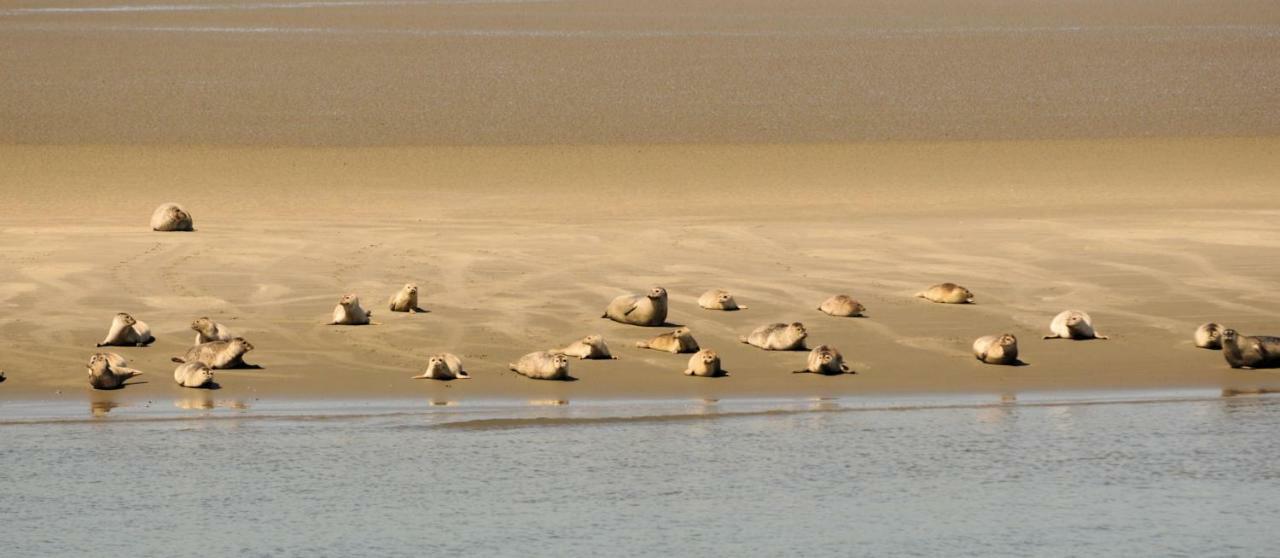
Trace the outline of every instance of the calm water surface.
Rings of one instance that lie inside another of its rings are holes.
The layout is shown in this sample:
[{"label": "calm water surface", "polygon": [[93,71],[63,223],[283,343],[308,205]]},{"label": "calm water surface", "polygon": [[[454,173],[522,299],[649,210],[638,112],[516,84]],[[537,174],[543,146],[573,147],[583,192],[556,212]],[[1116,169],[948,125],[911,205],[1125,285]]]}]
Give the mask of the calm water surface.
[{"label": "calm water surface", "polygon": [[1275,556],[1280,529],[1280,397],[1230,397],[1154,402],[866,408],[839,401],[541,407],[518,412],[446,407],[330,417],[215,410],[196,420],[94,420],[0,424],[0,513],[6,556],[410,555],[587,556],[1112,555]]}]

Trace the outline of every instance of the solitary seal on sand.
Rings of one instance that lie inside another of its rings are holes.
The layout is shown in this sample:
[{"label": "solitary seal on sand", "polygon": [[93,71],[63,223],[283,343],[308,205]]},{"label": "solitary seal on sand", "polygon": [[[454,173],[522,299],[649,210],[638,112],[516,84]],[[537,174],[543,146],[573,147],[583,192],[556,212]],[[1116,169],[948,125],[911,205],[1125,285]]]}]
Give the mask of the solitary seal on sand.
[{"label": "solitary seal on sand", "polygon": [[738,305],[734,297],[729,291],[722,289],[713,289],[702,294],[698,300],[699,306],[705,309],[714,310],[732,311],[749,309],[744,305]]},{"label": "solitary seal on sand", "polygon": [[122,389],[128,379],[143,374],[143,372],[127,367],[128,361],[117,353],[94,353],[89,359],[87,366],[90,386],[95,389],[104,390]]},{"label": "solitary seal on sand", "polygon": [[402,312],[419,313],[424,311],[418,305],[418,285],[410,283],[405,285],[400,291],[392,296],[389,301],[389,310],[396,312]]},{"label": "solitary seal on sand", "polygon": [[805,340],[807,336],[807,332],[803,324],[798,321],[790,324],[780,323],[769,324],[758,327],[747,336],[739,337],[741,342],[766,350],[805,350]]},{"label": "solitary seal on sand", "polygon": [[1006,333],[998,335],[989,335],[978,338],[973,345],[973,350],[976,358],[982,362],[990,364],[1010,365],[1019,364],[1017,340],[1013,334]]},{"label": "solitary seal on sand", "polygon": [[106,337],[103,341],[97,344],[98,347],[109,346],[145,346],[155,341],[147,324],[137,320],[129,314],[124,312],[116,314],[113,318],[112,324]]},{"label": "solitary seal on sand", "polygon": [[439,353],[430,356],[425,370],[421,375],[412,377],[412,379],[428,379],[441,380],[470,379],[471,377],[463,368],[461,358],[451,353]]},{"label": "solitary seal on sand", "polygon": [[667,291],[661,287],[655,287],[646,295],[624,295],[616,297],[611,301],[602,317],[611,319],[620,323],[644,326],[662,326],[666,321],[668,310],[668,298]]},{"label": "solitary seal on sand", "polygon": [[244,362],[243,357],[247,352],[254,349],[253,345],[240,336],[228,341],[216,341],[205,343],[191,347],[183,357],[172,357],[172,361],[177,363],[200,362],[213,369],[261,368],[255,365],[250,365]]},{"label": "solitary seal on sand", "polygon": [[703,349],[694,354],[689,360],[687,367],[684,373],[686,375],[704,377],[718,377],[727,376],[730,374],[721,368],[721,362],[719,356],[714,350],[708,349]]},{"label": "solitary seal on sand", "polygon": [[180,364],[174,371],[174,379],[180,386],[191,388],[202,388],[215,386],[213,371],[206,365],[197,361]]},{"label": "solitary seal on sand", "polygon": [[193,222],[190,214],[181,206],[175,203],[165,203],[158,207],[153,213],[151,220],[151,228],[155,231],[193,231]]},{"label": "solitary seal on sand", "polygon": [[966,288],[950,282],[934,285],[923,291],[916,293],[916,297],[924,298],[936,303],[961,304],[973,303],[974,299],[973,293]]},{"label": "solitary seal on sand", "polygon": [[586,336],[562,349],[550,351],[581,359],[617,359],[611,353],[602,336],[598,334],[594,334]]},{"label": "solitary seal on sand", "polygon": [[219,323],[213,322],[209,317],[202,317],[193,321],[190,328],[197,333],[194,344],[197,345],[213,341],[224,341],[229,340],[235,337],[232,333],[229,328]]},{"label": "solitary seal on sand", "polygon": [[354,294],[346,294],[340,300],[333,310],[332,321],[329,325],[367,325],[371,323],[371,318],[372,312],[365,310],[360,306],[360,302],[358,296]]},{"label": "solitary seal on sand", "polygon": [[846,295],[834,295],[823,302],[817,309],[829,315],[839,317],[861,317],[866,309],[860,302]]},{"label": "solitary seal on sand", "polygon": [[519,374],[533,379],[546,380],[569,380],[573,379],[568,375],[568,360],[565,355],[546,351],[541,351],[524,355],[515,363],[509,364],[509,368]]},{"label": "solitary seal on sand", "polygon": [[1199,326],[1195,332],[1194,337],[1196,347],[1207,349],[1218,350],[1222,349],[1222,333],[1224,329],[1220,324],[1214,323],[1206,323]]},{"label": "solitary seal on sand", "polygon": [[1044,339],[1070,339],[1077,340],[1100,339],[1105,340],[1109,337],[1097,334],[1093,327],[1091,317],[1083,311],[1067,310],[1060,313],[1051,321],[1050,328],[1052,335],[1044,336]]},{"label": "solitary seal on sand", "polygon": [[1266,336],[1241,336],[1233,329],[1225,329],[1221,335],[1221,343],[1224,357],[1232,368],[1246,368],[1255,369],[1280,367],[1280,337]]},{"label": "solitary seal on sand", "polygon": [[807,358],[807,365],[805,369],[792,371],[795,373],[812,373],[824,375],[855,374],[844,362],[842,354],[834,348],[827,345],[821,345],[811,350]]},{"label": "solitary seal on sand", "polygon": [[668,352],[675,354],[697,352],[699,348],[698,344],[687,327],[681,327],[670,332],[659,335],[649,340],[636,342],[636,347],[645,348]]}]

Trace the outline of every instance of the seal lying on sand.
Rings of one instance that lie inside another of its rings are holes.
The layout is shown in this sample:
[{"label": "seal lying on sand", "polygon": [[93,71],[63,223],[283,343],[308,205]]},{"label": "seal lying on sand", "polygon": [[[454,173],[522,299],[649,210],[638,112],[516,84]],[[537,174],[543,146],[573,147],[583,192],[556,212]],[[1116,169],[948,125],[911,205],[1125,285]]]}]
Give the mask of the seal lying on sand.
[{"label": "seal lying on sand", "polygon": [[389,311],[402,312],[419,313],[425,311],[418,306],[418,286],[415,284],[406,284],[400,291],[392,296],[389,301]]},{"label": "seal lying on sand", "polygon": [[1194,338],[1196,347],[1214,350],[1220,350],[1222,347],[1221,335],[1224,328],[1220,324],[1214,323],[1206,323],[1199,326],[1194,334]]},{"label": "seal lying on sand", "polygon": [[616,297],[611,301],[602,317],[611,319],[620,323],[644,326],[660,326],[666,323],[668,308],[668,296],[666,290],[661,287],[655,287],[646,295],[624,295]]},{"label": "seal lying on sand", "polygon": [[1093,327],[1091,317],[1083,311],[1067,310],[1060,313],[1051,321],[1050,328],[1052,335],[1044,336],[1044,339],[1069,339],[1078,340],[1099,339],[1106,340],[1108,337],[1097,334]]},{"label": "seal lying on sand", "polygon": [[106,337],[103,341],[97,344],[98,347],[109,346],[145,346],[155,341],[147,324],[137,320],[127,313],[122,312],[113,317],[112,324]]},{"label": "seal lying on sand", "polygon": [[715,351],[710,349],[703,349],[694,354],[689,360],[687,367],[684,372],[685,375],[704,377],[720,377],[727,376],[730,374],[721,368],[721,363],[720,359]]},{"label": "seal lying on sand", "polygon": [[748,309],[746,305],[738,305],[734,297],[729,291],[722,289],[712,289],[701,295],[698,301],[699,306],[705,309],[713,310],[732,311]]},{"label": "seal lying on sand", "polygon": [[165,203],[158,207],[153,213],[150,224],[153,231],[171,232],[176,231],[194,231],[193,222],[190,214],[181,205],[174,203]]},{"label": "seal lying on sand", "polygon": [[858,317],[862,316],[866,309],[860,302],[846,295],[835,295],[824,301],[817,309],[831,316],[842,317]]},{"label": "seal lying on sand", "polygon": [[807,365],[805,369],[792,371],[795,373],[811,373],[823,375],[855,374],[844,362],[842,354],[834,348],[827,345],[821,345],[811,350],[807,358]]},{"label": "seal lying on sand", "polygon": [[573,379],[568,375],[568,360],[565,355],[546,351],[541,351],[524,355],[515,363],[509,364],[509,368],[516,373],[533,379],[546,380],[569,380]]},{"label": "seal lying on sand", "polygon": [[428,379],[441,380],[470,379],[471,377],[463,368],[461,359],[452,353],[439,353],[429,357],[427,366],[422,375],[412,377],[412,379]]},{"label": "seal lying on sand", "polygon": [[696,352],[700,349],[698,344],[687,327],[681,327],[673,331],[662,334],[648,340],[636,342],[635,346],[639,348],[645,348],[668,352],[675,354]]},{"label": "seal lying on sand", "polygon": [[191,329],[197,332],[194,344],[196,345],[213,341],[226,341],[234,338],[235,336],[230,329],[219,323],[213,322],[209,317],[202,317],[193,321],[191,325]]},{"label": "seal lying on sand", "polygon": [[360,302],[358,296],[354,294],[346,294],[340,300],[333,310],[332,321],[329,325],[367,325],[371,323],[371,318],[372,312],[365,310],[360,306]]},{"label": "seal lying on sand", "polygon": [[984,363],[1006,365],[1019,364],[1017,340],[1014,335],[1006,333],[999,335],[989,335],[978,338],[973,345],[973,350],[976,358]]},{"label": "seal lying on sand", "polygon": [[974,299],[973,293],[966,288],[950,282],[934,285],[923,291],[916,293],[915,297],[924,298],[936,303],[959,304],[964,304],[973,303]]},{"label": "seal lying on sand", "polygon": [[594,334],[586,336],[562,349],[550,351],[581,359],[618,359],[611,353],[602,336],[598,334]]},{"label": "seal lying on sand", "polygon": [[1280,367],[1280,337],[1266,336],[1241,336],[1233,329],[1227,329],[1222,332],[1221,339],[1222,348],[1224,357],[1232,368],[1244,368],[1255,369]]},{"label": "seal lying on sand", "polygon": [[213,371],[206,365],[199,361],[182,363],[174,370],[174,379],[180,386],[191,388],[202,388],[215,386]]},{"label": "seal lying on sand", "polygon": [[117,353],[94,353],[89,359],[87,366],[90,386],[94,389],[103,390],[111,390],[123,388],[127,379],[143,374],[143,372],[127,367],[128,361]]},{"label": "seal lying on sand", "polygon": [[215,341],[194,346],[189,349],[184,357],[172,357],[172,361],[177,363],[200,362],[213,369],[260,368],[259,366],[246,364],[243,360],[243,355],[255,347],[243,338],[238,337],[228,341]]},{"label": "seal lying on sand", "polygon": [[805,350],[805,340],[807,336],[807,332],[803,324],[798,321],[790,324],[780,323],[769,324],[758,327],[747,336],[739,337],[739,341],[762,349],[782,351],[791,350]]}]

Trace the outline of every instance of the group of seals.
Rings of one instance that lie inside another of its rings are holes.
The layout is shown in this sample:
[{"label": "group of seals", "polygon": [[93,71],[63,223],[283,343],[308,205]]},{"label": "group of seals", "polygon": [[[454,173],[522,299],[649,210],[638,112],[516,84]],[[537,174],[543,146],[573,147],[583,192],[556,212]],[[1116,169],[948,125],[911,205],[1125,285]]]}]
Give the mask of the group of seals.
[{"label": "group of seals", "polygon": [[176,231],[194,231],[191,215],[181,205],[174,203],[164,203],[153,212],[150,223],[153,231],[171,232]]},{"label": "group of seals", "polygon": [[97,347],[112,346],[146,346],[155,341],[147,324],[136,319],[128,313],[120,312],[113,317],[112,324],[107,335],[103,341],[97,344]]}]

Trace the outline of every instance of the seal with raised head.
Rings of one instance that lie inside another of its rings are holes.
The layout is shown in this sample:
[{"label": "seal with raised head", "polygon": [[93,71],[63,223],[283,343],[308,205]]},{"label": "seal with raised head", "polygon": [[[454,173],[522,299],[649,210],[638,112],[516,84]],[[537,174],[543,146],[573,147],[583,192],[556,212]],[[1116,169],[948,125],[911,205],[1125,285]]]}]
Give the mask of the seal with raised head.
[{"label": "seal with raised head", "polygon": [[177,363],[200,362],[213,369],[255,369],[260,367],[256,365],[251,365],[244,362],[243,357],[247,352],[254,349],[253,345],[240,336],[227,341],[216,341],[205,343],[191,347],[186,353],[184,357],[172,357],[172,361]]},{"label": "seal with raised head", "polygon": [[1205,349],[1218,350],[1222,348],[1221,336],[1224,329],[1220,324],[1210,322],[1200,325],[1196,330],[1194,334],[1194,339],[1196,347]]},{"label": "seal with raised head", "polygon": [[346,294],[340,300],[333,310],[332,321],[327,325],[368,325],[372,323],[371,320],[372,312],[365,310],[360,306],[360,302],[358,296],[354,294]]},{"label": "seal with raised head", "polygon": [[452,353],[439,353],[429,356],[427,367],[421,375],[411,377],[411,379],[430,379],[447,381],[458,379],[470,379],[471,377],[463,368],[462,360]]},{"label": "seal with raised head", "polygon": [[722,289],[713,289],[706,292],[699,297],[698,303],[701,308],[712,310],[732,311],[749,309],[744,305],[739,305],[733,295],[729,291]]},{"label": "seal with raised head", "polygon": [[739,341],[766,350],[786,351],[791,350],[804,350],[807,332],[803,324],[798,321],[790,324],[782,323],[774,323],[761,326],[752,331],[749,335],[739,337]]},{"label": "seal with raised head", "polygon": [[668,295],[666,290],[661,286],[652,288],[647,295],[624,295],[616,297],[611,301],[602,317],[610,319],[620,323],[644,326],[660,326],[666,323],[668,311]]},{"label": "seal with raised head", "polygon": [[967,304],[975,302],[973,293],[966,288],[953,283],[948,282],[934,285],[923,291],[916,293],[916,297],[923,298],[936,303],[959,304]]},{"label": "seal with raised head", "polygon": [[568,358],[562,354],[544,351],[526,354],[515,363],[509,364],[510,370],[532,379],[545,380],[572,380],[568,372],[569,363]]},{"label": "seal with raised head", "polygon": [[136,319],[129,314],[121,312],[113,317],[112,324],[107,335],[103,341],[97,344],[98,347],[109,346],[145,346],[155,341],[147,324]]},{"label": "seal with raised head", "polygon": [[826,314],[837,317],[861,317],[866,310],[865,306],[858,301],[847,295],[840,294],[832,296],[821,303],[817,309]]},{"label": "seal with raised head", "polygon": [[196,388],[209,388],[216,387],[213,371],[208,366],[201,362],[196,361],[181,364],[174,370],[174,379],[181,387]]},{"label": "seal with raised head", "polygon": [[618,359],[612,355],[602,336],[598,334],[592,334],[582,338],[561,349],[551,351],[582,359]]},{"label": "seal with raised head", "polygon": [[122,356],[115,353],[96,353],[90,356],[87,366],[90,386],[94,389],[103,390],[111,390],[123,388],[127,380],[144,373],[128,367],[128,361]]},{"label": "seal with raised head", "polygon": [[842,354],[834,348],[827,345],[820,345],[809,352],[807,359],[807,365],[805,369],[792,371],[795,373],[811,373],[825,375],[855,374],[844,362]]},{"label": "seal with raised head", "polygon": [[659,335],[646,341],[639,341],[634,345],[639,348],[645,348],[668,352],[675,354],[698,352],[699,346],[688,327],[680,327],[670,332]]},{"label": "seal with raised head", "polygon": [[1224,358],[1232,368],[1242,368],[1255,369],[1280,367],[1280,337],[1268,336],[1243,336],[1233,329],[1225,329],[1221,335],[1221,342]]},{"label": "seal with raised head", "polygon": [[193,231],[193,221],[190,214],[181,205],[174,203],[165,203],[158,207],[153,213],[150,224],[153,231],[171,232],[176,231]]},{"label": "seal with raised head", "polygon": [[683,373],[690,376],[709,377],[718,377],[729,376],[728,372],[723,370],[721,366],[721,361],[716,351],[709,349],[703,349],[694,354],[689,360],[688,364]]},{"label": "seal with raised head", "polygon": [[1107,340],[1108,336],[1098,335],[1093,326],[1091,317],[1086,312],[1075,310],[1066,310],[1055,316],[1050,325],[1051,335],[1046,335],[1043,339],[1066,339],[1079,340],[1098,339]]},{"label": "seal with raised head", "polygon": [[194,343],[196,345],[213,341],[224,341],[229,340],[235,337],[231,330],[222,324],[213,321],[207,317],[202,317],[193,321],[190,328],[197,333]]},{"label": "seal with raised head", "polygon": [[988,364],[1009,365],[1019,364],[1017,340],[1013,334],[1004,333],[999,335],[989,335],[978,338],[973,345],[973,349],[975,356],[978,360]]},{"label": "seal with raised head", "polygon": [[411,283],[405,285],[402,289],[391,297],[389,301],[389,310],[395,312],[400,312],[419,313],[425,311],[418,304],[418,297],[419,289],[417,285]]}]

